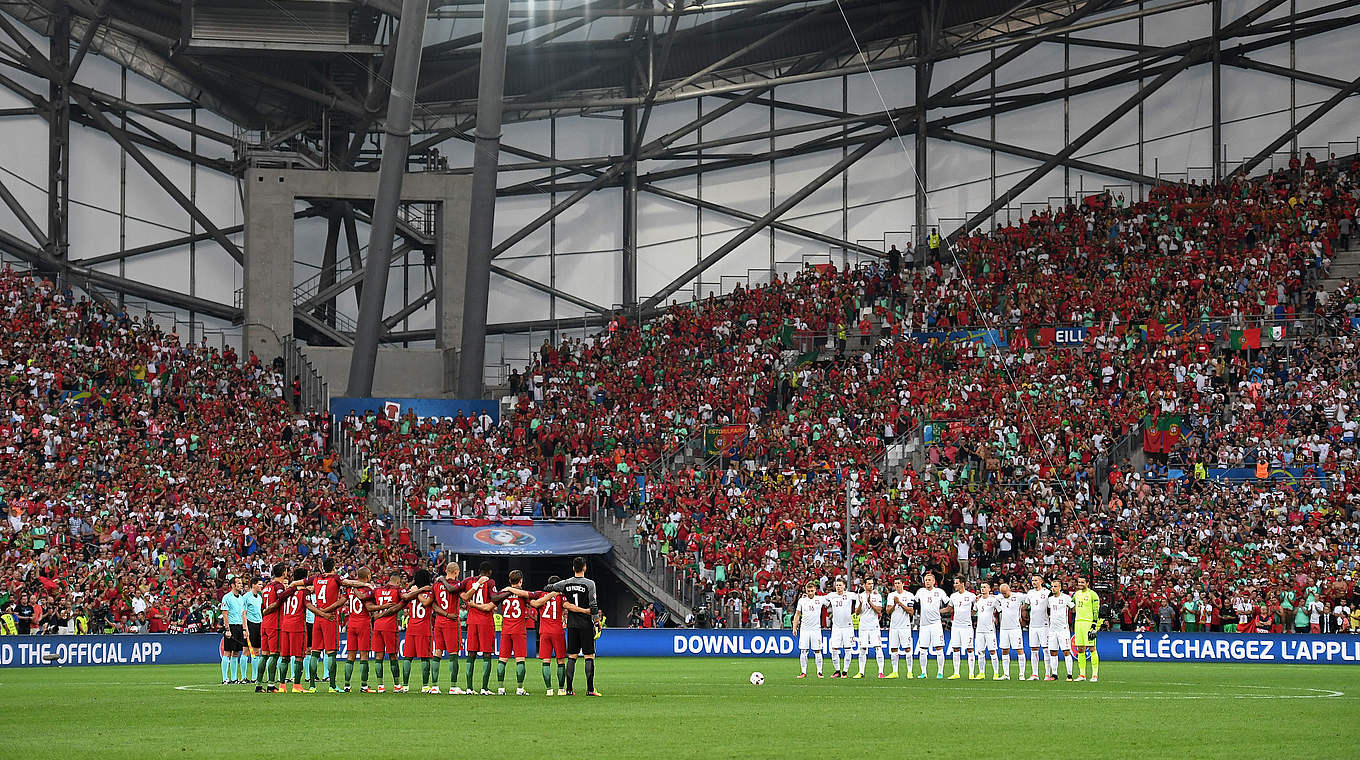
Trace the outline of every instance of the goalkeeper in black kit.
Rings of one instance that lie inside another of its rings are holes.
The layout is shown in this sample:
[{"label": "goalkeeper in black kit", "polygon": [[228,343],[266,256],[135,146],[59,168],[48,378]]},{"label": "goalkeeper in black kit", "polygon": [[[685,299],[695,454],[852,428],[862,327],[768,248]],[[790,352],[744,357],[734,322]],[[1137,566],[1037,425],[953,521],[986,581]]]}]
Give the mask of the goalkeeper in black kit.
[{"label": "goalkeeper in black kit", "polygon": [[573,685],[575,668],[578,658],[584,656],[588,696],[601,696],[594,686],[596,624],[600,614],[595,583],[592,579],[586,578],[586,561],[582,556],[573,559],[573,577],[547,586],[545,591],[562,593],[566,615],[566,639],[568,660],[566,670],[566,687],[568,695],[574,695]]}]

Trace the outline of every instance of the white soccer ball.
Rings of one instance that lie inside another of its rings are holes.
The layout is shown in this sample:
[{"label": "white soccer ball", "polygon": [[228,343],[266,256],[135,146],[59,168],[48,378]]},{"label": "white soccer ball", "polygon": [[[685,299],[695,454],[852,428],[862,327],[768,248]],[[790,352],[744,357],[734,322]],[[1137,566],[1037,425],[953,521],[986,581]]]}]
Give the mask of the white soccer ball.
[{"label": "white soccer ball", "polygon": [[758,686],[763,684],[765,679],[762,673],[758,671],[751,673],[749,681],[750,680],[750,684]]}]

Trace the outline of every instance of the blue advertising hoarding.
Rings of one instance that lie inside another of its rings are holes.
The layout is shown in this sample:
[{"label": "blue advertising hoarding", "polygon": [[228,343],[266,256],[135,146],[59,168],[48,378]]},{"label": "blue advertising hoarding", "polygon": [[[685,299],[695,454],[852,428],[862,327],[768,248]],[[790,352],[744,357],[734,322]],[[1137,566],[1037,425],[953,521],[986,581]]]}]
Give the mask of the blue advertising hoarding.
[{"label": "blue advertising hoarding", "polygon": [[609,541],[588,523],[535,522],[529,525],[511,524],[460,525],[448,520],[425,520],[421,523],[445,549],[456,554],[479,555],[544,556],[600,555],[608,553],[612,547]]},{"label": "blue advertising hoarding", "polygon": [[500,417],[499,401],[489,400],[341,397],[330,399],[330,411],[333,417],[341,418],[353,412],[362,414],[371,411],[395,419],[413,412],[421,421],[428,418],[445,419],[454,419],[460,411],[466,417],[476,417],[485,412],[498,424]]},{"label": "blue advertising hoarding", "polygon": [[[1102,632],[1096,641],[1101,660],[1108,662],[1201,662],[1360,665],[1360,636],[1339,635],[1241,634],[1209,634]],[[219,664],[221,636],[217,634],[153,634],[149,635],[18,636],[0,637],[0,667],[173,664]],[[667,629],[606,629],[597,642],[597,653],[603,657],[790,657],[797,655],[797,638],[788,630]],[[529,631],[528,652],[536,652],[536,636]]]}]

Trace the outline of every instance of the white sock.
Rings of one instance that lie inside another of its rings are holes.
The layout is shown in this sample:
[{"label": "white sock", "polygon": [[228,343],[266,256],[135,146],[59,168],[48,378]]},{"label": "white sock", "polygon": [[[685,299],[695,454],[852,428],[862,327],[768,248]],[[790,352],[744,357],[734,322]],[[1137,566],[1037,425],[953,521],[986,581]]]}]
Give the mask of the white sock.
[{"label": "white sock", "polygon": [[961,654],[960,650],[952,650],[951,655],[953,664],[954,674],[957,675],[960,670],[960,660]]},{"label": "white sock", "polygon": [[923,676],[928,675],[927,669],[927,665],[929,654],[927,650],[922,649],[919,653],[920,666]]},{"label": "white sock", "polygon": [[818,649],[815,653],[815,660],[816,670],[819,675],[823,673],[823,653]]},{"label": "white sock", "polygon": [[1065,668],[1066,674],[1069,678],[1075,673],[1075,667],[1074,660],[1071,654],[1065,654]]},{"label": "white sock", "polygon": [[1040,650],[1032,649],[1031,652],[1032,674],[1037,677],[1039,674],[1040,663],[1041,659],[1040,654]]},{"label": "white sock", "polygon": [[865,671],[867,656],[867,649],[861,648],[859,651],[858,656],[859,674],[863,675]]},{"label": "white sock", "polygon": [[[1026,660],[1023,648],[1017,650],[1017,653],[1019,665],[1019,675],[1022,680],[1024,677],[1026,665]],[[1007,664],[1007,670],[1009,670],[1009,665],[1010,659],[1008,654],[1005,659]]]},{"label": "white sock", "polygon": [[840,648],[833,648],[831,653],[833,664],[833,668],[834,672],[839,673],[841,669],[840,660],[841,662],[841,652]]},{"label": "white sock", "polygon": [[1000,675],[1000,669],[997,652],[993,651],[990,655],[992,666],[994,676]]},{"label": "white sock", "polygon": [[[1009,652],[1005,652],[1001,661],[1004,669],[1004,674],[1007,678],[1010,675],[1011,663]],[[1023,672],[1023,658],[1021,661],[1022,674]]]},{"label": "white sock", "polygon": [[899,652],[896,650],[891,651],[891,665],[893,674],[898,672]]},{"label": "white sock", "polygon": [[[879,674],[882,675],[884,672],[884,656],[882,648],[878,648],[876,651],[876,660]],[[863,661],[861,661],[861,673],[863,670]]]},{"label": "white sock", "polygon": [[971,679],[975,675],[976,653],[970,650],[967,654],[968,675]]},{"label": "white sock", "polygon": [[807,650],[800,650],[800,665],[801,673],[806,674],[807,670],[808,658],[808,654]]},{"label": "white sock", "polygon": [[936,656],[937,659],[938,673],[943,675],[945,671],[945,660],[944,649],[939,649]]}]

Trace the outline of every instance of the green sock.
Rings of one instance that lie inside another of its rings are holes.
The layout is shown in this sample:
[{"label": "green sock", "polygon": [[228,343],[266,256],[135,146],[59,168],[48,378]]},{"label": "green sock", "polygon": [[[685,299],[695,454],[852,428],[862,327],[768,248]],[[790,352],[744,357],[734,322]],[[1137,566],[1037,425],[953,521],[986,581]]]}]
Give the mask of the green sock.
[{"label": "green sock", "polygon": [[467,657],[466,689],[470,691],[473,687],[473,683],[475,668],[475,654],[469,653]]},{"label": "green sock", "polygon": [[262,668],[264,681],[266,684],[270,684],[274,683],[274,671],[272,666],[274,655],[272,654],[266,654],[263,658]]},{"label": "green sock", "polygon": [[1091,673],[1093,678],[1098,677],[1099,661],[1098,652],[1093,645],[1089,650],[1091,662]]},{"label": "green sock", "polygon": [[377,680],[380,685],[383,681],[384,675],[384,661],[380,656],[376,662],[376,672]]},{"label": "green sock", "polygon": [[565,689],[566,677],[566,668],[565,663],[558,662],[557,669],[558,689]]},{"label": "green sock", "polygon": [[278,678],[278,683],[285,683],[288,679],[288,674],[289,658],[281,657],[277,665],[277,669],[276,674]]},{"label": "green sock", "polygon": [[275,653],[271,655],[271,657],[269,664],[269,683],[276,683],[280,680],[279,676],[280,672],[280,655]]},{"label": "green sock", "polygon": [[459,670],[459,659],[456,652],[454,653],[450,653],[449,662],[449,666],[450,676],[449,681],[451,686],[455,686],[458,680]]},{"label": "green sock", "polygon": [[438,685],[439,673],[441,669],[443,657],[442,654],[434,658],[433,657],[432,679],[431,683],[434,687]]},{"label": "green sock", "polygon": [[364,689],[368,687],[370,667],[368,659],[364,659],[361,663],[361,685]]},{"label": "green sock", "polygon": [[402,678],[401,682],[403,686],[408,686],[409,684],[410,673],[413,662],[413,658],[405,658],[402,663]]},{"label": "green sock", "polygon": [[431,673],[431,658],[422,658],[421,662],[422,682],[422,686],[423,688],[429,685]]},{"label": "green sock", "polygon": [[394,688],[401,684],[401,668],[400,661],[395,658],[390,658],[389,662]]},{"label": "green sock", "polygon": [[327,670],[329,678],[329,684],[332,689],[337,689],[337,671],[336,664],[337,660],[335,652],[327,655]]},{"label": "green sock", "polygon": [[507,662],[504,660],[498,660],[497,667],[497,679],[500,688],[504,689],[504,684]]},{"label": "green sock", "polygon": [[522,690],[526,674],[526,662],[520,659],[516,664],[516,672],[517,688],[521,688]]},{"label": "green sock", "polygon": [[482,689],[485,690],[488,688],[490,679],[492,656],[486,653],[483,657],[483,663],[484,665],[482,681]]},{"label": "green sock", "polygon": [[307,664],[308,682],[314,688],[318,673],[318,657],[314,655],[308,655],[306,659]]},{"label": "green sock", "polygon": [[302,683],[304,670],[303,662],[303,658],[293,657],[294,669],[295,676],[294,683],[299,685]]},{"label": "green sock", "polygon": [[546,689],[552,689],[552,671],[550,662],[546,660],[542,662],[542,674]]},{"label": "green sock", "polygon": [[347,659],[345,665],[345,682],[346,688],[350,686],[355,663],[353,659]]}]

